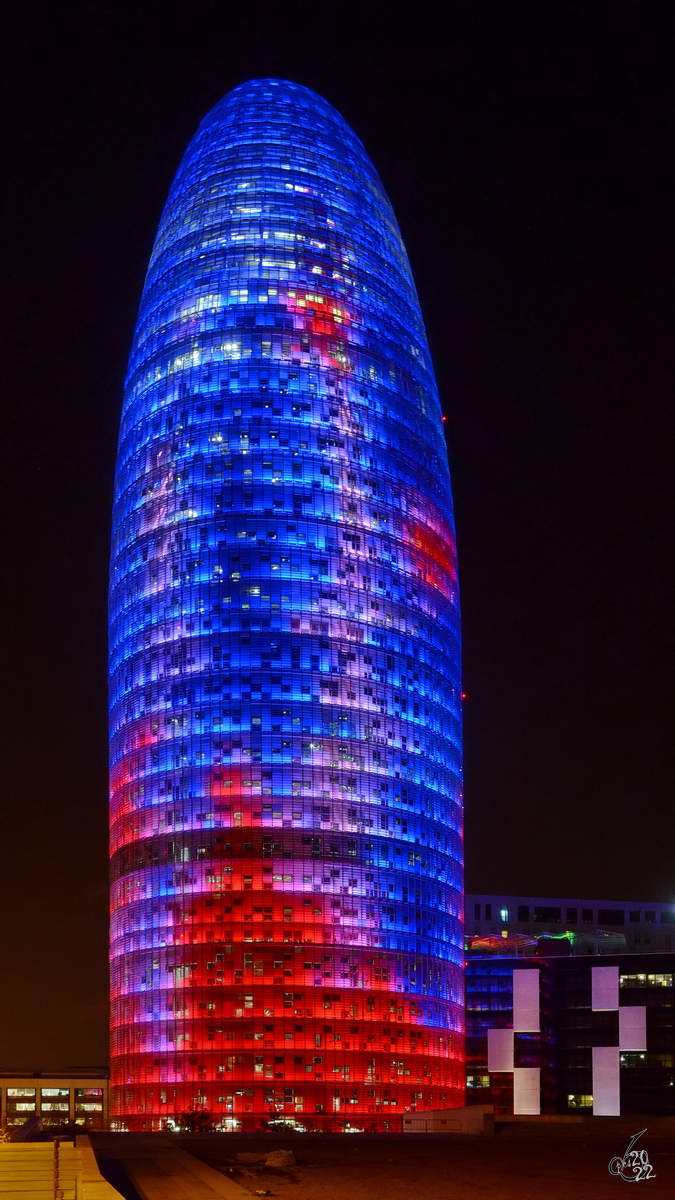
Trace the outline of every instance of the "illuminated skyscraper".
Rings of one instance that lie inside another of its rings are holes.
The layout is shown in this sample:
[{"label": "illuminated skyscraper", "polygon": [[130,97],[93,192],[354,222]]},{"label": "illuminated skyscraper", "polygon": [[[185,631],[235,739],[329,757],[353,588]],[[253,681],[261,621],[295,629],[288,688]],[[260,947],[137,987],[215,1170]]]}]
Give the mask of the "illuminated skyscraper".
[{"label": "illuminated skyscraper", "polygon": [[437,393],[414,284],[393,212],[362,145],[332,106],[303,86],[258,79],[233,90],[203,120],[181,163],[160,223],[142,298],[125,389],[116,480],[110,599],[112,958],[112,1111],[119,1127],[149,1129],[190,1108],[208,1109],[221,1128],[256,1128],[272,1114],[310,1128],[386,1128],[403,1111],[463,1103],[461,723],[459,613],[450,482]]}]

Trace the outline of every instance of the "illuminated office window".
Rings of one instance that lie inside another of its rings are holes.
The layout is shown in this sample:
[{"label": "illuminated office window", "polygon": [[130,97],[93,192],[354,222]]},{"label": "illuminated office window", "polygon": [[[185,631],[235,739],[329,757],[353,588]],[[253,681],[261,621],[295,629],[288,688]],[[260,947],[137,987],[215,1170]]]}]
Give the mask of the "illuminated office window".
[{"label": "illuminated office window", "polygon": [[391,207],[362,145],[332,106],[302,86],[259,79],[235,89],[206,116],[184,156],[163,213],[147,275],[126,379],[115,486],[110,597],[112,1112],[117,1128],[151,1129],[187,1109],[208,1110],[219,1127],[253,1129],[280,1116],[301,1128],[384,1128],[409,1106],[443,1107],[463,1099],[461,738],[459,610],[451,491],[438,397],[414,283]]},{"label": "illuminated office window", "polygon": [[70,1106],[70,1090],[66,1088],[40,1088],[40,1111],[45,1125],[60,1125],[68,1122]]},{"label": "illuminated office window", "polygon": [[16,1087],[18,1088],[7,1088],[6,1105],[6,1118],[8,1127],[22,1124],[36,1113],[36,1088]]},{"label": "illuminated office window", "polygon": [[103,1088],[75,1088],[74,1104],[75,1120],[76,1124],[94,1128],[102,1127],[104,1113]]}]

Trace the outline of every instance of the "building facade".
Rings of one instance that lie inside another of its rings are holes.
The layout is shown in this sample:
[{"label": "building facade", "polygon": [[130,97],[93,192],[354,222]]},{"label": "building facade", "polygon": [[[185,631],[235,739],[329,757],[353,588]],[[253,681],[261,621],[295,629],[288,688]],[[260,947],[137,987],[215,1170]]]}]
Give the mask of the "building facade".
[{"label": "building facade", "polygon": [[586,899],[476,894],[467,895],[465,900],[466,934],[473,937],[511,935],[535,938],[545,934],[556,935],[567,932],[574,934],[579,943],[584,943],[584,952],[590,952],[596,939],[599,954],[609,948],[645,953],[675,950],[675,905],[655,902],[593,900]]},{"label": "building facade", "polygon": [[520,932],[506,937],[491,935],[470,938],[466,964],[467,1104],[492,1104],[496,1113],[522,1115],[583,1113],[597,1115],[648,1114],[675,1115],[675,953],[617,953],[610,937],[597,955],[593,939],[575,936],[530,938]]},{"label": "building facade", "polygon": [[72,1071],[30,1071],[26,1070],[0,1071],[0,1128],[16,1129],[34,1116],[41,1116],[44,1128],[51,1129],[75,1125],[94,1130],[107,1128],[109,1080],[107,1069],[86,1068]]},{"label": "building facade", "polygon": [[118,1128],[153,1128],[186,1109],[208,1109],[219,1128],[254,1128],[273,1115],[307,1128],[386,1128],[403,1111],[463,1102],[462,837],[459,615],[451,491],[438,396],[410,268],[390,204],[361,143],[331,106],[304,87],[259,79],[235,89],[206,117],[185,154],[163,213],[147,276],[127,374],[116,475],[110,596],[112,1114]]}]

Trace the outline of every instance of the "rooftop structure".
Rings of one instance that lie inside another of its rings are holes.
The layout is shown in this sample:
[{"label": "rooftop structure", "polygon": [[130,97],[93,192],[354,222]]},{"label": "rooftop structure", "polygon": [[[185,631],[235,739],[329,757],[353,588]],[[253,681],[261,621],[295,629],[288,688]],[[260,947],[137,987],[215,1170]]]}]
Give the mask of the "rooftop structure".
[{"label": "rooftop structure", "polygon": [[465,927],[468,938],[500,937],[504,934],[519,937],[523,947],[545,935],[557,937],[569,932],[575,953],[603,953],[607,951],[658,952],[675,950],[675,904],[628,900],[620,901],[522,896],[498,894],[467,894],[465,900]]}]

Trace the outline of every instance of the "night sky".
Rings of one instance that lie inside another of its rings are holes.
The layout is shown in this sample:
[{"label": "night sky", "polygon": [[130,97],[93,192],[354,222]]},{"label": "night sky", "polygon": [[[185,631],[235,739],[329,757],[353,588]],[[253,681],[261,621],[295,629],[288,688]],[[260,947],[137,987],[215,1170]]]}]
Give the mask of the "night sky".
[{"label": "night sky", "polygon": [[675,829],[673,538],[673,290],[675,247],[675,11],[669,2],[466,2],[406,4],[403,18],[387,3],[127,2],[4,2],[4,222],[2,689],[0,932],[0,1067],[105,1063],[107,1056],[106,594],[110,504],[122,381],[145,270],[162,206],[182,154],[203,114],[229,89],[250,77],[276,75],[313,87],[336,106],[366,144],[397,212],[419,290],[445,410],[456,501],[463,605],[466,707],[466,850],[468,890],[674,901],[673,848]]}]

